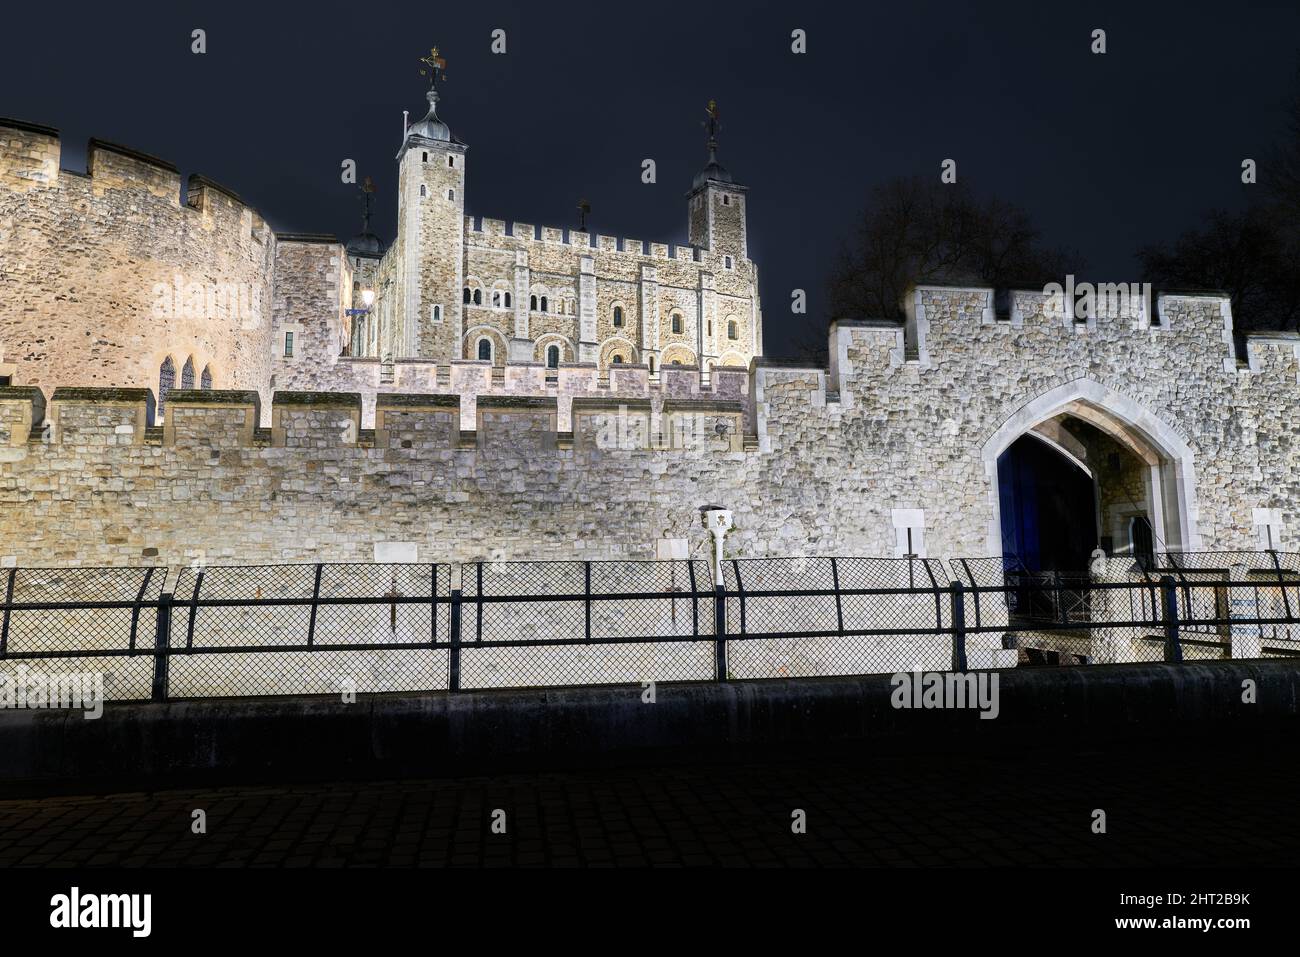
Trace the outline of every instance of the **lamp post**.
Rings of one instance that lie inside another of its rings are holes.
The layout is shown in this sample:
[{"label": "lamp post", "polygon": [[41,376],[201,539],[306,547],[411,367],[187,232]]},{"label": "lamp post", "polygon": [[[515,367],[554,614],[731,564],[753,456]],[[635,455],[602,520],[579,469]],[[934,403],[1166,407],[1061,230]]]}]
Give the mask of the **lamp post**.
[{"label": "lamp post", "polygon": [[722,563],[723,559],[723,545],[725,536],[734,526],[733,512],[720,505],[706,505],[700,507],[702,523],[712,536],[712,563],[714,583],[715,587],[723,585]]},{"label": "lamp post", "polygon": [[352,352],[357,353],[362,352],[362,338],[360,334],[360,323],[356,321],[356,317],[365,317],[370,313],[375,297],[375,292],[371,289],[365,289],[360,292],[364,308],[350,308],[345,310],[346,315],[354,317],[354,321],[350,344]]}]

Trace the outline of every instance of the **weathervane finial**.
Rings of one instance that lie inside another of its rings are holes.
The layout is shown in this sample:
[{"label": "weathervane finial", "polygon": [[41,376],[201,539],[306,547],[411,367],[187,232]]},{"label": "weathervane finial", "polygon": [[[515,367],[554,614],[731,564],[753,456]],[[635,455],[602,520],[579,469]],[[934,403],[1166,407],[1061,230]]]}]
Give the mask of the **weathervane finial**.
[{"label": "weathervane finial", "polygon": [[372,198],[376,188],[371,177],[367,175],[359,188],[361,192],[361,197],[363,204],[363,216],[362,235],[369,235],[370,229]]},{"label": "weathervane finial", "polygon": [[716,152],[718,147],[717,134],[720,127],[720,114],[715,100],[710,99],[706,108],[708,119],[702,123],[708,132],[708,147],[711,159],[716,159]]},{"label": "weathervane finial", "polygon": [[420,59],[421,63],[425,64],[425,68],[420,69],[420,75],[430,75],[430,88],[435,89],[437,81],[446,79],[446,59],[440,56],[437,46],[431,48],[429,55]]}]

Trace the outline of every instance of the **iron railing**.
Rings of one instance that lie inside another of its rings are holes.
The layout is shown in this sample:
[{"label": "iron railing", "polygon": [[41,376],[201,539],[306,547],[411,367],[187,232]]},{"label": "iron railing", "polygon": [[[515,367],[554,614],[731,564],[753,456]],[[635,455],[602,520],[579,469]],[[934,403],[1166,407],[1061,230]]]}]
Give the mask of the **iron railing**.
[{"label": "iron railing", "polygon": [[1091,664],[1239,657],[1300,656],[1300,554],[1243,552],[1158,555],[1153,563],[1114,558],[1087,573],[1038,576],[1003,570],[1003,559],[739,559],[726,562],[718,586],[706,561],[501,562],[462,564],[322,564],[193,568],[170,574],[164,568],[0,569],[0,662],[27,668],[78,668],[103,674],[108,699],[357,693],[840,675],[999,667],[1038,662]]}]

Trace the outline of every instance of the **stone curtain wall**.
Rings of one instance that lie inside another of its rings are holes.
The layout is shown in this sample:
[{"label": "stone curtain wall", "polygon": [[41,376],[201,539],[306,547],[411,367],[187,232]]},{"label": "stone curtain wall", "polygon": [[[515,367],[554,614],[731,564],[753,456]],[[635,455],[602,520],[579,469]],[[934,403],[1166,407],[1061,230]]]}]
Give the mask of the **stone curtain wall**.
[{"label": "stone curtain wall", "polygon": [[[1202,548],[1258,548],[1253,509],[1280,509],[1283,549],[1300,549],[1300,338],[1252,337],[1244,364],[1233,361],[1225,302],[1213,297],[1163,299],[1156,328],[1122,316],[1075,328],[1030,294],[1017,295],[1019,323],[985,317],[986,290],[920,289],[922,359],[907,362],[903,330],[879,324],[839,323],[831,331],[832,372],[758,360],[750,372],[748,405],[715,395],[681,401],[705,423],[700,442],[668,447],[651,443],[612,448],[602,436],[612,401],[636,413],[634,397],[603,392],[603,414],[581,414],[571,400],[569,430],[561,424],[559,396],[479,397],[469,418],[462,397],[379,396],[372,433],[363,421],[361,396],[279,395],[267,430],[252,428],[261,416],[251,397],[175,394],[162,435],[142,428],[143,393],[57,392],[44,416],[54,427],[37,431],[29,390],[1,392],[0,559],[21,564],[164,564],[372,560],[377,542],[414,542],[419,560],[653,558],[659,538],[689,538],[693,549],[704,547],[697,508],[715,502],[736,510],[728,553],[740,556],[896,555],[899,512],[919,511],[925,551],[931,558],[987,554],[994,488],[981,457],[984,444],[1027,403],[1060,385],[1089,381],[1141,406],[1191,447]],[[492,370],[452,365],[452,384]],[[756,434],[738,442],[737,421]],[[638,392],[642,370],[627,370]]]},{"label": "stone curtain wall", "polygon": [[[159,367],[170,354],[178,374],[192,355],[196,378],[210,366],[216,387],[261,389],[269,402],[270,356],[269,343],[275,237],[259,215],[223,189],[199,177],[190,177],[184,203],[180,173],[168,163],[92,140],[88,149],[88,176],[59,170],[60,142],[56,131],[0,120],[0,365],[15,384],[40,386],[48,394],[59,385],[158,388]],[[157,314],[156,283],[172,289],[178,274],[183,282],[239,289],[259,304],[260,316],[247,318]]]}]

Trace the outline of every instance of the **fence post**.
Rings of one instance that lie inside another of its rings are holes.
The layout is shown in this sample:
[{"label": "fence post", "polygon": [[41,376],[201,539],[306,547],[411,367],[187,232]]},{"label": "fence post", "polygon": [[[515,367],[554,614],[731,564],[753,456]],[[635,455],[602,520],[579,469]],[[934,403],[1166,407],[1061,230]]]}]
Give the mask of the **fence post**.
[{"label": "fence post", "polygon": [[591,622],[591,562],[587,560],[584,564],[584,609],[585,631],[585,640],[589,643],[592,637]]},{"label": "fence post", "polygon": [[13,602],[16,575],[19,570],[15,567],[10,569],[7,579],[4,601],[5,605],[2,620],[0,620],[0,655],[4,655],[7,650],[7,640],[10,624],[11,606]]},{"label": "fence post", "polygon": [[967,671],[966,636],[965,611],[964,604],[964,587],[960,581],[952,581],[950,590],[951,602],[951,624],[953,641],[952,652],[952,670],[962,672]]},{"label": "fence post", "polygon": [[1063,592],[1063,582],[1059,570],[1053,573],[1055,584],[1054,598],[1061,625],[1068,625],[1068,614]]},{"label": "fence post", "polygon": [[154,667],[151,698],[156,702],[162,702],[167,700],[169,688],[169,655],[171,616],[173,597],[172,593],[164,591],[160,593],[157,605],[157,613],[155,634]]},{"label": "fence post", "polygon": [[449,691],[460,691],[460,670],[461,620],[462,606],[461,602],[462,590],[454,587],[451,591],[450,618],[449,681]]},{"label": "fence post", "polygon": [[[309,648],[313,646],[316,627],[316,623],[321,581],[324,564],[318,563],[315,568],[312,601],[310,608],[309,623],[307,642]],[[393,605],[394,614],[395,618],[395,605]]]},{"label": "fence post", "polygon": [[1183,659],[1179,635],[1179,616],[1176,584],[1172,576],[1166,575],[1160,579],[1160,587],[1163,603],[1166,640],[1164,661],[1179,664]]},{"label": "fence post", "polygon": [[724,584],[718,583],[715,587],[714,625],[715,639],[715,669],[717,681],[724,681],[728,679],[726,636],[726,617],[725,602],[726,590]]}]

